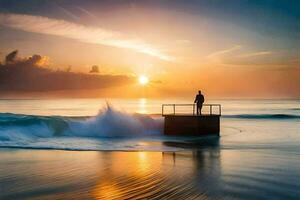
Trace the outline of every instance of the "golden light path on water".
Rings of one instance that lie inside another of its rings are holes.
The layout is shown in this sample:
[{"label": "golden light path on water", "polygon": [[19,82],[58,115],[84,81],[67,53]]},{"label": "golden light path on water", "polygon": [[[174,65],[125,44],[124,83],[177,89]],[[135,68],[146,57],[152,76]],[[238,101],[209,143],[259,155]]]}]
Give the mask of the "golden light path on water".
[{"label": "golden light path on water", "polygon": [[106,199],[233,199],[261,199],[269,196],[292,199],[296,197],[299,184],[297,180],[298,173],[295,167],[286,168],[289,166],[296,166],[300,164],[296,157],[288,160],[284,154],[273,155],[265,151],[255,152],[247,150],[223,150],[210,148],[196,151],[174,152],[140,152],[80,151],[40,150],[21,150],[3,149],[0,153],[1,158],[0,167],[1,199]]}]

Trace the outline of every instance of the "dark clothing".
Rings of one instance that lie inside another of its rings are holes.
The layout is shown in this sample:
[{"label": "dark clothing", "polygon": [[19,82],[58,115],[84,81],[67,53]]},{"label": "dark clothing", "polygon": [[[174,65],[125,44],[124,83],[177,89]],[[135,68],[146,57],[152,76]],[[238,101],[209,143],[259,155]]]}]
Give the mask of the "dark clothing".
[{"label": "dark clothing", "polygon": [[203,104],[204,102],[204,96],[201,94],[197,94],[195,99],[194,103],[199,103]]},{"label": "dark clothing", "polygon": [[200,114],[201,116],[202,105],[203,107],[204,100],[204,96],[201,94],[197,94],[194,102],[195,103],[197,104],[197,115],[199,115]]}]

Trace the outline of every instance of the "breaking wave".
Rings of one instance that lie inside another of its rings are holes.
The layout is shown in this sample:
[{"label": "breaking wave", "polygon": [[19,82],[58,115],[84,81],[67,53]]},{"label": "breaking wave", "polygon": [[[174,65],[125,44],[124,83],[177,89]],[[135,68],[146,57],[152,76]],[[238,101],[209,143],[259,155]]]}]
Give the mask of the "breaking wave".
[{"label": "breaking wave", "polygon": [[40,137],[45,138],[59,136],[95,137],[104,138],[113,138],[132,137],[152,135],[160,135],[162,131],[162,119],[157,118],[153,118],[149,116],[140,114],[130,114],[113,109],[111,106],[108,106],[100,111],[98,115],[93,117],[73,117],[51,116],[40,116],[4,113],[0,113],[0,141],[24,140],[27,139]]}]

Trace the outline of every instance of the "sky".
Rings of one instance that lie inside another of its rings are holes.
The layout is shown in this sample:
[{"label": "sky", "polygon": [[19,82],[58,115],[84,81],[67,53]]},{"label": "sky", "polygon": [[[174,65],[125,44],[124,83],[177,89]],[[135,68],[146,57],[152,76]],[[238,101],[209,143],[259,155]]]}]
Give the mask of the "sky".
[{"label": "sky", "polygon": [[[45,97],[49,96],[84,97],[183,97],[192,96],[200,89],[205,95],[212,98],[300,98],[300,2],[296,0],[191,0],[187,1],[179,0],[136,1],[122,0],[115,1],[77,0],[0,0],[0,97]],[[141,76],[149,78],[149,82],[145,85],[139,82]]]}]

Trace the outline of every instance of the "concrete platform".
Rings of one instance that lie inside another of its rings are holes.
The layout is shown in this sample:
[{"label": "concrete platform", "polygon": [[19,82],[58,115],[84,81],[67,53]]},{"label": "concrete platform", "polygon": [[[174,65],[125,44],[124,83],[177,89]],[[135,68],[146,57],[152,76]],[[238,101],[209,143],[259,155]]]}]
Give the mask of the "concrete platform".
[{"label": "concrete platform", "polygon": [[164,115],[164,134],[166,135],[187,136],[218,135],[219,137],[220,129],[220,115],[174,115],[170,114],[172,115]]},{"label": "concrete platform", "polygon": [[215,135],[219,136],[220,132],[220,127],[221,105],[219,104],[203,104],[202,111],[202,115],[197,115],[196,111],[198,106],[195,104],[162,104],[162,115],[164,118],[164,135],[189,136]]}]

